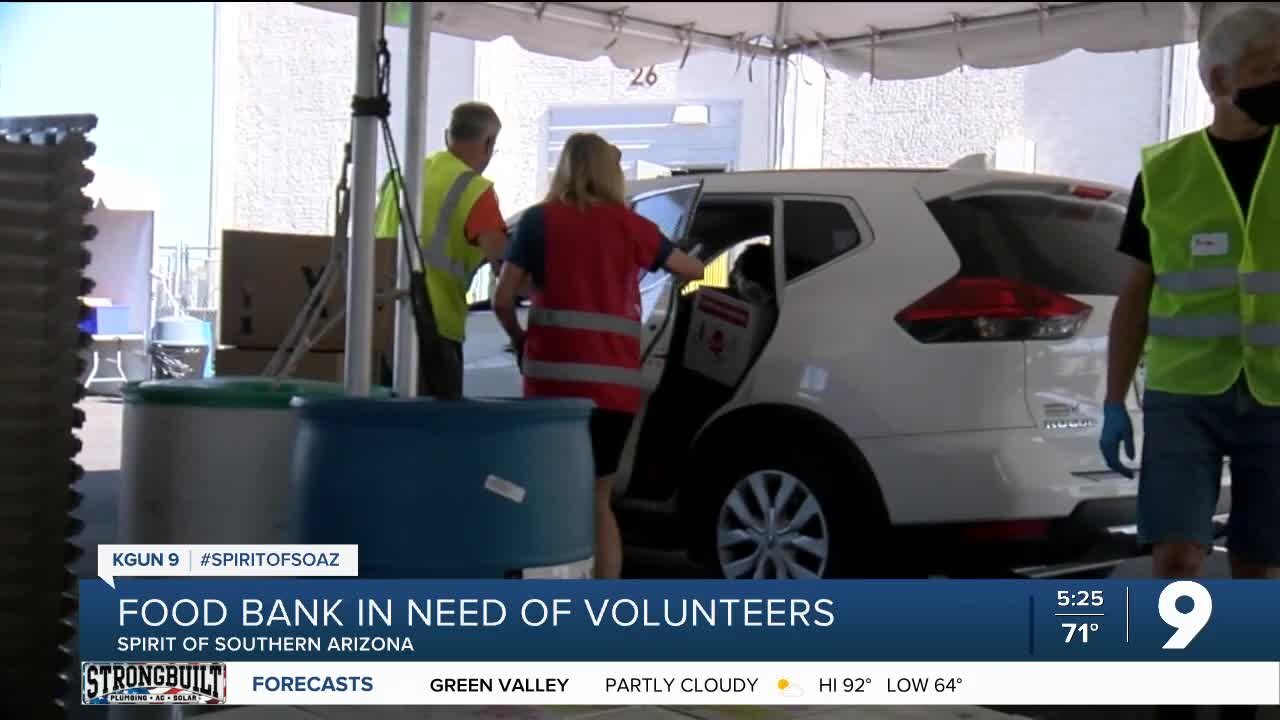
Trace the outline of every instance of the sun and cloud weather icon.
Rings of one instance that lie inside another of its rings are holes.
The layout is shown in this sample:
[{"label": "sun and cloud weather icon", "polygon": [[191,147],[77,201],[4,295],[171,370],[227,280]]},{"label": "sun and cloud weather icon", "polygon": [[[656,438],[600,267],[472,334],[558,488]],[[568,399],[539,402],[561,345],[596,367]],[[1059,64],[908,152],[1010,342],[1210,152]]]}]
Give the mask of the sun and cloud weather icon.
[{"label": "sun and cloud weather icon", "polygon": [[803,696],[804,693],[802,689],[794,684],[787,678],[778,679],[777,686],[779,691],[784,697],[793,698]]}]

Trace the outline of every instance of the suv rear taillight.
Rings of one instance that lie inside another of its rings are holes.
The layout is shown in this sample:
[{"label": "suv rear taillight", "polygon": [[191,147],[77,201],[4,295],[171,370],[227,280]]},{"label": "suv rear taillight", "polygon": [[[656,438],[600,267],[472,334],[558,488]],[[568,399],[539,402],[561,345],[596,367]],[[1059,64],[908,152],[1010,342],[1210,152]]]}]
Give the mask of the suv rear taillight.
[{"label": "suv rear taillight", "polygon": [[1027,284],[999,278],[955,277],[897,314],[896,319],[902,328],[918,341],[925,343],[1043,340],[1061,340],[1073,337],[1086,323],[1092,310],[1090,306],[1068,296]]}]

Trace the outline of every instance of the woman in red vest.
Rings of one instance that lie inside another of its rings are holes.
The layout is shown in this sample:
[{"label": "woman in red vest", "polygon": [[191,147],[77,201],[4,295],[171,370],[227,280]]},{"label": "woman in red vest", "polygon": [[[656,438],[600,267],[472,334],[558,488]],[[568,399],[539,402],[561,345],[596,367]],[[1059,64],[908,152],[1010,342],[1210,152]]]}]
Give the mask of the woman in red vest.
[{"label": "woman in red vest", "polygon": [[[493,306],[520,360],[526,397],[581,397],[595,401],[590,427],[597,478],[595,502],[596,547],[595,577],[619,578],[622,561],[621,537],[611,508],[612,478],[642,399],[640,291],[638,271],[666,269],[683,280],[701,280],[704,264],[675,248],[654,223],[632,212],[626,201],[620,151],[597,134],[578,133],[567,140],[545,202],[524,212],[515,229],[494,295]],[[533,290],[528,332],[520,327],[515,311],[515,297],[531,278]]]}]

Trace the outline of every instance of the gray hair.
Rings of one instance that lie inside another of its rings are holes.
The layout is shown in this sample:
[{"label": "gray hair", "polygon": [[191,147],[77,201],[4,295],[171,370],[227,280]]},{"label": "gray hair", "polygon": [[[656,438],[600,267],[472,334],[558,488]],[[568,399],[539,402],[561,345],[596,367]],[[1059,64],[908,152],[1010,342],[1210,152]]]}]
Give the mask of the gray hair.
[{"label": "gray hair", "polygon": [[1280,38],[1280,12],[1268,7],[1250,6],[1228,13],[1210,27],[1202,36],[1199,46],[1199,72],[1205,88],[1211,90],[1212,69],[1220,66],[1226,68],[1229,73],[1234,72],[1239,62],[1253,45],[1268,38]]},{"label": "gray hair", "polygon": [[454,140],[463,141],[473,141],[482,139],[490,130],[502,127],[499,118],[495,110],[487,104],[478,102],[466,102],[455,107],[452,112],[449,128],[449,134]]}]

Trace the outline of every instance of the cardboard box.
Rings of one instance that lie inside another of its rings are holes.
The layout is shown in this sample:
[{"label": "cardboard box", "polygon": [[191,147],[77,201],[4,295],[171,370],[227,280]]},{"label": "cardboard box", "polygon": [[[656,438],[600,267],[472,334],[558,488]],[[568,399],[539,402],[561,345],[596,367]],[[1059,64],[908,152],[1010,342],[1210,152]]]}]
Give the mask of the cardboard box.
[{"label": "cardboard box", "polygon": [[[214,360],[214,376],[257,376],[262,374],[275,351],[224,347],[217,349]],[[316,352],[312,351],[301,358],[289,377],[340,383],[345,380],[345,352]],[[389,357],[377,352],[373,358],[372,382],[376,385],[389,385],[389,365],[384,366],[384,361],[389,362]]]},{"label": "cardboard box", "polygon": [[[329,258],[332,240],[329,236],[286,234],[228,230],[223,233],[221,299],[219,344],[244,349],[272,350],[281,344],[322,273]],[[375,244],[375,280],[378,293],[395,288],[397,242],[382,241]],[[394,304],[380,301],[375,308],[373,333],[375,350],[390,352],[393,340]],[[342,351],[346,349],[345,318],[312,347],[318,351]],[[331,318],[346,307],[346,275],[343,271],[322,312],[322,318]]]},{"label": "cardboard box", "polygon": [[695,294],[694,303],[683,360],[686,367],[726,386],[735,386],[743,377],[752,352],[759,340],[760,327],[759,314],[751,303],[745,302],[720,291],[701,287]]},{"label": "cardboard box", "polygon": [[[274,354],[274,350],[264,350],[233,348],[221,348],[216,351],[214,363],[214,376],[256,376],[261,374]],[[310,352],[300,360],[291,377],[332,382],[341,382],[343,378],[345,352]]]}]

